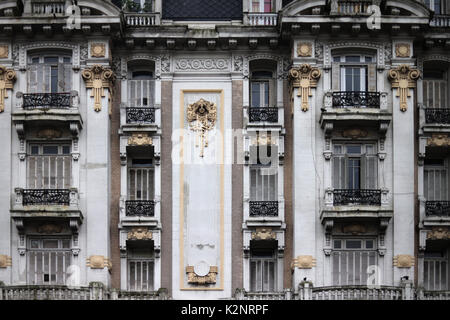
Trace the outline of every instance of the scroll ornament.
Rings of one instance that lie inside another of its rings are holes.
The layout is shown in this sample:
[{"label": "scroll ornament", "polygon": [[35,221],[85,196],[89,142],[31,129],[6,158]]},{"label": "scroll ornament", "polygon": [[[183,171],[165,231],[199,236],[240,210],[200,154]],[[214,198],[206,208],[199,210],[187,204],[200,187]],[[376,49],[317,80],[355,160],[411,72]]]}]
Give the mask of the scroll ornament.
[{"label": "scroll ornament", "polygon": [[404,112],[407,110],[407,100],[410,95],[409,89],[413,89],[416,88],[416,82],[420,75],[420,70],[414,69],[407,65],[402,65],[389,71],[388,77],[391,83],[392,89],[397,89],[397,94],[396,96],[400,98],[400,110]]},{"label": "scroll ornament", "polygon": [[302,269],[310,269],[316,266],[316,259],[312,257],[314,256],[308,255],[301,255],[294,259],[293,260],[291,263],[291,269],[297,268]]},{"label": "scroll ornament", "polygon": [[201,99],[194,103],[189,105],[187,109],[187,120],[190,126],[191,130],[197,133],[196,142],[196,147],[200,146],[201,150],[200,153],[200,157],[204,157],[204,148],[208,146],[208,139],[207,135],[208,131],[213,129],[215,125],[217,118],[217,108],[215,103],[212,103],[203,99]]},{"label": "scroll ornament", "polygon": [[311,88],[317,87],[317,83],[321,76],[321,73],[319,69],[308,64],[303,64],[299,67],[292,68],[289,72],[289,77],[291,81],[291,90],[293,91],[294,88],[298,88],[298,92],[297,96],[302,97],[301,110],[305,112],[309,109],[309,105],[308,98],[312,96]]},{"label": "scroll ornament", "polygon": [[16,74],[14,70],[12,69],[8,69],[3,66],[0,66],[0,113],[4,111],[5,105],[5,100],[8,96],[7,89],[13,89],[13,86],[16,79]]},{"label": "scroll ornament", "polygon": [[211,266],[210,265],[208,274],[204,276],[197,275],[194,270],[194,266],[187,266],[186,269],[187,277],[188,277],[187,281],[189,284],[206,285],[211,284],[215,284],[218,272],[218,267],[216,266]]},{"label": "scroll ornament", "polygon": [[[90,68],[83,70],[82,76],[86,83],[86,87],[92,89],[91,97],[95,98],[94,99],[94,110],[97,112],[101,111],[101,98],[106,96],[104,90],[107,88],[112,96],[113,90],[113,84],[115,80],[115,76],[112,70],[104,67],[100,65],[95,65]],[[109,97],[109,104],[111,110],[111,97]]]}]

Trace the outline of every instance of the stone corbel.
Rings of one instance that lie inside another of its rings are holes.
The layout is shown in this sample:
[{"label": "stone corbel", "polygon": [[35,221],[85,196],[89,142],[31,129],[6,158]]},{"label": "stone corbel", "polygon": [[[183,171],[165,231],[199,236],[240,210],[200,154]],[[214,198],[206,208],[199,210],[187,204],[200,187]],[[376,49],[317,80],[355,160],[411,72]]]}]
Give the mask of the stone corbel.
[{"label": "stone corbel", "polygon": [[80,223],[79,219],[75,218],[71,218],[73,219],[70,219],[69,224],[71,230],[73,234],[78,234],[79,229],[80,225]]},{"label": "stone corbel", "polygon": [[120,155],[120,161],[122,166],[126,166],[127,164],[127,153],[125,152],[121,152]]},{"label": "stone corbel", "polygon": [[78,122],[70,122],[69,126],[70,130],[71,133],[73,137],[78,137],[80,129],[79,124]]},{"label": "stone corbel", "polygon": [[324,98],[324,108],[332,108],[332,93],[331,91],[327,91],[326,93],[325,91]]},{"label": "stone corbel", "polygon": [[387,131],[389,127],[389,122],[380,122],[379,124],[379,128],[378,130],[379,134],[382,139],[385,139]]},{"label": "stone corbel", "polygon": [[334,127],[333,123],[331,122],[326,122],[324,126],[325,139],[326,138],[331,138]]},{"label": "stone corbel", "polygon": [[418,160],[418,164],[419,166],[423,166],[426,155],[426,149],[428,138],[426,137],[419,137],[419,145]]},{"label": "stone corbel", "polygon": [[388,205],[389,201],[388,200],[389,189],[385,188],[382,188],[381,191],[381,206],[385,206]]},{"label": "stone corbel", "polygon": [[78,108],[80,103],[80,100],[78,91],[74,90],[72,91],[71,92],[71,107],[74,108]]},{"label": "stone corbel", "polygon": [[16,188],[14,189],[15,193],[15,205],[18,206],[22,206],[23,198],[23,188]]},{"label": "stone corbel", "polygon": [[387,218],[381,218],[379,222],[379,233],[380,235],[384,235],[386,232],[386,230],[389,224],[389,219]]},{"label": "stone corbel", "polygon": [[16,227],[19,233],[19,234],[23,234],[24,232],[24,220],[21,218],[15,218],[14,221]]},{"label": "stone corbel", "polygon": [[425,251],[426,249],[426,245],[427,235],[428,231],[426,230],[420,230],[419,235],[419,250],[421,251]]},{"label": "stone corbel", "polygon": [[324,221],[325,233],[327,234],[331,234],[334,226],[334,221],[332,219],[328,219]]},{"label": "stone corbel", "polygon": [[328,207],[332,207],[333,205],[333,188],[326,188],[325,191],[325,205]]}]

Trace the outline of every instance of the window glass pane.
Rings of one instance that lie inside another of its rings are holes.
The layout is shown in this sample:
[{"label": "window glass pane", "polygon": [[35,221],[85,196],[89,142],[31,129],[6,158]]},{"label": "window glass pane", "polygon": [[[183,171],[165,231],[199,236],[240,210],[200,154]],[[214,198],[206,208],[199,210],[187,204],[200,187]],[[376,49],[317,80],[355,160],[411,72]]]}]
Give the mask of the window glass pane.
[{"label": "window glass pane", "polygon": [[367,240],[366,243],[366,248],[369,249],[373,249],[374,247],[374,241],[372,240]]},{"label": "window glass pane", "polygon": [[59,62],[58,59],[59,61],[58,57],[44,57],[44,63],[57,63]]},{"label": "window glass pane", "polygon": [[341,61],[341,57],[339,56],[335,56],[334,58],[333,56],[333,61],[336,62],[340,62]]},{"label": "window glass pane", "polygon": [[373,58],[369,56],[366,56],[365,59],[366,64],[367,63],[371,63]]},{"label": "window glass pane", "polygon": [[270,71],[256,71],[252,72],[252,78],[272,78],[272,72]]},{"label": "window glass pane", "polygon": [[32,146],[31,147],[31,153],[32,155],[36,155],[39,154],[39,146],[34,146],[36,145]]},{"label": "window glass pane", "polygon": [[347,145],[346,147],[348,155],[349,154],[361,154],[361,146],[359,145]]},{"label": "window glass pane", "polygon": [[133,73],[132,71],[132,76],[133,80],[151,80],[153,77],[153,73],[150,71],[134,71]]},{"label": "window glass pane", "polygon": [[341,240],[334,240],[333,245],[334,248],[336,249],[340,249],[341,247]]},{"label": "window glass pane", "polygon": [[63,62],[66,63],[71,63],[71,58],[69,57],[63,57]]},{"label": "window glass pane", "polygon": [[62,243],[62,248],[70,248],[70,240],[63,240]]},{"label": "window glass pane", "polygon": [[51,92],[53,93],[57,93],[58,91],[58,67],[51,67]]},{"label": "window glass pane", "polygon": [[251,97],[252,107],[259,107],[261,106],[260,101],[260,83],[258,82],[252,82],[251,85]]},{"label": "window glass pane", "polygon": [[264,0],[264,12],[272,12],[272,3],[271,5],[272,0]]},{"label": "window glass pane", "polygon": [[33,57],[31,60],[32,63],[35,64],[39,63],[40,59],[39,57]]},{"label": "window glass pane", "polygon": [[55,155],[58,154],[58,146],[54,145],[53,146],[49,145],[45,146],[43,146],[43,154],[51,155]]},{"label": "window glass pane", "polygon": [[264,88],[264,107],[268,107],[269,105],[269,84],[268,82],[264,82],[263,84]]},{"label": "window glass pane", "polygon": [[70,154],[70,146],[64,146],[62,147],[63,153],[64,154]]},{"label": "window glass pane", "polygon": [[346,248],[349,249],[358,249],[362,247],[362,245],[361,240],[347,240],[345,241],[346,245]]},{"label": "window glass pane", "polygon": [[135,167],[142,167],[151,166],[152,164],[152,159],[132,159],[132,166]]},{"label": "window glass pane", "polygon": [[30,245],[31,248],[39,248],[39,241],[37,240],[31,240]]},{"label": "window glass pane", "polygon": [[43,240],[43,248],[58,248],[58,240]]},{"label": "window glass pane", "polygon": [[348,62],[361,62],[361,57],[359,56],[345,56],[345,61]]},{"label": "window glass pane", "polygon": [[342,154],[342,146],[340,145],[334,145],[333,148],[333,152],[338,154]]}]

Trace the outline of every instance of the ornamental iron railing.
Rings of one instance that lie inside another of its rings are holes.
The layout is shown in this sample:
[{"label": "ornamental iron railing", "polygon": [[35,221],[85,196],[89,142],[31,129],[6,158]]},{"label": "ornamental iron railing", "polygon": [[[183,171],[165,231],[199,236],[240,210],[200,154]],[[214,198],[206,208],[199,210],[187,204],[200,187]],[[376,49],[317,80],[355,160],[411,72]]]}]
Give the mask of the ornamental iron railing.
[{"label": "ornamental iron railing", "polygon": [[426,123],[427,123],[450,124],[450,108],[426,108],[425,111],[425,117]]},{"label": "ornamental iron railing", "polygon": [[153,108],[126,108],[126,123],[129,124],[137,123],[142,124],[148,124],[155,123],[155,109]]},{"label": "ornamental iron railing", "polygon": [[263,216],[274,217],[278,216],[278,201],[250,201],[249,204],[250,208],[249,215],[252,217],[258,217]]},{"label": "ornamental iron railing", "polygon": [[443,216],[450,217],[450,201],[426,201],[425,206],[425,212],[426,216]]},{"label": "ornamental iron railing", "polygon": [[333,108],[380,108],[380,92],[355,91],[342,91],[340,92],[333,92],[332,99],[332,104]]},{"label": "ornamental iron railing", "polygon": [[154,213],[155,201],[151,200],[129,200],[125,202],[126,209],[126,216],[139,216],[154,217]]},{"label": "ornamental iron railing", "polygon": [[250,107],[249,110],[249,121],[252,122],[278,122],[278,108],[266,107],[260,107],[262,108],[254,107]]},{"label": "ornamental iron railing", "polygon": [[71,93],[29,93],[27,94],[23,94],[23,105],[22,105],[24,109],[39,109],[62,108],[71,108]]},{"label": "ornamental iron railing", "polygon": [[24,189],[22,197],[22,204],[25,205],[70,205],[70,189]]},{"label": "ornamental iron railing", "polygon": [[369,189],[334,189],[333,192],[333,205],[347,205],[351,204],[368,205],[381,205],[381,190]]}]

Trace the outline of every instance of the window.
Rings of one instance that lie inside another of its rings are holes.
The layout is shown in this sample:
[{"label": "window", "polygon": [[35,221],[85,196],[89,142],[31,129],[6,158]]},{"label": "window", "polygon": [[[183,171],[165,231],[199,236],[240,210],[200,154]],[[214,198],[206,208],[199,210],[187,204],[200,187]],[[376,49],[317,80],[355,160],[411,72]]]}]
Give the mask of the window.
[{"label": "window", "polygon": [[375,144],[342,144],[338,143],[333,145],[333,185],[334,189],[377,189],[377,177],[378,161]]},{"label": "window", "polygon": [[424,261],[424,284],[425,290],[449,290],[448,275],[448,259],[447,255],[445,251],[436,251],[432,252],[425,252]]},{"label": "window", "polygon": [[131,73],[132,79],[128,81],[128,98],[130,107],[153,107],[154,103],[154,84],[153,73],[150,71],[134,71]]},{"label": "window", "polygon": [[252,158],[257,159],[256,164],[254,161],[250,168],[250,201],[278,201],[278,168],[272,162],[272,155],[277,155],[276,146],[267,146],[267,148],[251,147]]},{"label": "window", "polygon": [[72,254],[70,246],[70,238],[30,238],[29,241],[27,251],[27,266],[28,284],[33,285],[65,285],[67,276],[66,272],[71,264],[71,258]]},{"label": "window", "polygon": [[154,291],[154,265],[153,250],[146,248],[131,248],[128,252],[128,275],[127,273],[128,281],[128,290],[133,291]]},{"label": "window", "polygon": [[30,144],[27,159],[27,187],[31,189],[68,189],[71,185],[71,162],[72,164],[71,148],[69,144]]},{"label": "window", "polygon": [[444,11],[444,2],[446,1],[440,0],[425,0],[425,5],[435,12],[434,13],[438,15],[443,13]]},{"label": "window", "polygon": [[253,72],[251,81],[250,86],[251,94],[250,92],[251,103],[251,107],[268,107],[272,104],[274,105],[273,101],[272,93],[274,89],[274,84],[272,80],[272,72],[268,71],[260,71],[258,72]]},{"label": "window", "polygon": [[426,159],[424,165],[424,194],[427,201],[446,201],[448,198],[448,178],[447,161],[442,159]]},{"label": "window", "polygon": [[273,0],[251,0],[251,12],[260,13],[269,13],[274,12],[274,9]]},{"label": "window", "polygon": [[250,259],[250,291],[255,292],[273,292],[277,290],[276,281],[276,259],[275,250],[271,249],[252,249]]},{"label": "window", "polygon": [[71,56],[67,55],[57,55],[59,54],[52,55],[30,55],[28,69],[28,93],[69,93],[72,89],[72,65]]},{"label": "window", "polygon": [[131,163],[131,168],[129,168],[128,177],[128,200],[154,200],[154,169],[152,159],[133,159]]},{"label": "window", "polygon": [[332,78],[333,86],[333,91],[362,92],[368,91],[372,92],[376,92],[376,68],[375,59],[370,55],[342,55],[342,56],[333,56],[333,74]]},{"label": "window", "polygon": [[377,265],[376,239],[352,239],[333,239],[332,264],[332,277],[333,285],[367,285],[367,279],[371,272],[368,269],[369,266]]},{"label": "window", "polygon": [[449,108],[448,97],[449,92],[448,91],[447,78],[448,76],[446,71],[438,70],[429,70],[424,72],[423,89],[423,100],[426,108]]}]

